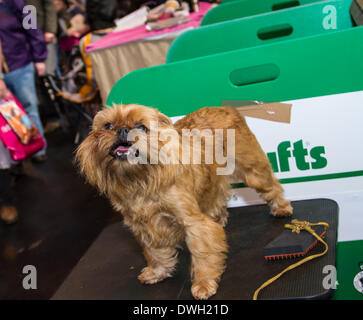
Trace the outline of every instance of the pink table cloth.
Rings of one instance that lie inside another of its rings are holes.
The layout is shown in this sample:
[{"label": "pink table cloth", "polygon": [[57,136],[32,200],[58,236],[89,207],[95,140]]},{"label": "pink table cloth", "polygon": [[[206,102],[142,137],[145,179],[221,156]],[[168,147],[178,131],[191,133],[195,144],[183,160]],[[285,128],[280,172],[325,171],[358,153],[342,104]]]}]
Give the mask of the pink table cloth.
[{"label": "pink table cloth", "polygon": [[167,34],[181,30],[187,28],[193,27],[195,28],[199,26],[202,19],[212,5],[206,2],[200,2],[199,5],[200,9],[199,12],[194,12],[190,13],[189,18],[190,22],[182,24],[173,27],[160,30],[151,31],[147,31],[145,25],[130,29],[118,32],[112,32],[107,35],[101,39],[90,44],[86,46],[86,51],[89,52],[96,50],[99,50],[118,45],[142,39],[146,39],[150,37]]}]

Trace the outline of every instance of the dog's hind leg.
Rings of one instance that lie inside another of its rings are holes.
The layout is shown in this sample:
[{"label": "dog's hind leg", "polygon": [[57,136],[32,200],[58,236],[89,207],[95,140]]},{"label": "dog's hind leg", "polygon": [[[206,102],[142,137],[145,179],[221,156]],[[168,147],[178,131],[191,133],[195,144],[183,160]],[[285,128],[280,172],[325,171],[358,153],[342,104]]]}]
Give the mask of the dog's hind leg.
[{"label": "dog's hind leg", "polygon": [[279,181],[274,175],[271,165],[266,155],[260,146],[256,138],[251,133],[249,138],[244,145],[242,140],[236,146],[236,155],[235,159],[236,163],[234,177],[242,179],[247,186],[255,189],[268,204],[272,215],[277,216],[288,216],[292,214],[293,210],[290,204],[290,201],[286,200],[283,196],[284,191]]},{"label": "dog's hind leg", "polygon": [[262,176],[262,178],[259,174],[251,173],[245,173],[245,181],[246,185],[255,189],[260,193],[262,197],[268,204],[270,208],[272,215],[277,216],[288,216],[292,214],[293,210],[290,204],[290,201],[286,200],[283,196],[284,191],[278,180],[274,176],[266,177]]},{"label": "dog's hind leg", "polygon": [[292,214],[293,210],[290,204],[290,201],[286,200],[283,196],[284,191],[280,183],[274,175],[269,163],[265,163],[268,161],[266,156],[266,161],[259,161],[260,163],[253,167],[247,168],[243,168],[243,164],[241,165],[242,169],[239,174],[239,175],[247,186],[255,189],[268,204],[270,208],[272,215],[277,216],[288,216]]},{"label": "dog's hind leg", "polygon": [[275,177],[270,163],[267,156],[261,147],[253,133],[249,129],[243,117],[241,117],[241,123],[236,129],[235,160],[235,171],[232,177],[242,179],[247,186],[255,189],[268,204],[272,215],[277,216],[288,216],[292,214],[293,210],[289,201],[282,196],[284,191],[280,183]]},{"label": "dog's hind leg", "polygon": [[269,205],[272,215],[277,216],[287,216],[292,214],[293,209],[290,204],[290,201],[284,199],[283,194],[284,191],[280,183],[275,177],[270,163],[265,153],[261,147],[255,136],[250,130],[244,117],[238,114],[238,120],[235,126],[235,171],[232,177],[242,179],[247,186],[255,189]]}]

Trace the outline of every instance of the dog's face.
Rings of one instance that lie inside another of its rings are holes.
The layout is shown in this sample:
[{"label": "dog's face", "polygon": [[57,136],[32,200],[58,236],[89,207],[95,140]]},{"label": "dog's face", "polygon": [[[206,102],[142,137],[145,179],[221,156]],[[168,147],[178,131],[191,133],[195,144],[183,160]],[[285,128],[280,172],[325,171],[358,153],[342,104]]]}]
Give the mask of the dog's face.
[{"label": "dog's face", "polygon": [[[141,173],[145,173],[146,167],[150,161],[151,154],[154,146],[158,151],[164,144],[159,142],[156,146],[150,143],[151,135],[156,133],[158,134],[164,130],[168,130],[173,128],[171,120],[156,109],[138,105],[131,104],[129,105],[120,105],[111,107],[98,112],[94,119],[90,135],[85,139],[77,150],[76,159],[80,166],[81,171],[87,178],[90,183],[99,187],[102,193],[104,192],[107,184],[112,184],[113,177],[130,176],[136,177]],[[142,164],[135,162],[136,159],[143,159]]]}]

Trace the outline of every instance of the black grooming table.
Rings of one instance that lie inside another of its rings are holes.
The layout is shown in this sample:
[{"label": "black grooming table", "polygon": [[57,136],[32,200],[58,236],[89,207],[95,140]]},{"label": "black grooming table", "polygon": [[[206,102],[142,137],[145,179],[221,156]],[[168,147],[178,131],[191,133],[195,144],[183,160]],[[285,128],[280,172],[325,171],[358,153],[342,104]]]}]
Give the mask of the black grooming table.
[{"label": "black grooming table", "polygon": [[[79,262],[68,277],[51,299],[110,299],[149,300],[192,299],[190,288],[189,263],[190,259],[188,250],[184,249],[180,252],[178,268],[173,277],[153,285],[143,285],[137,280],[137,276],[145,264],[141,249],[129,231],[119,223],[106,227]],[[226,231],[230,250],[227,262],[227,268],[221,280],[218,292],[212,299],[227,299],[231,300],[242,299],[251,299],[255,290],[264,282],[280,272],[289,265],[296,262],[301,258],[285,260],[265,261],[263,248],[284,230],[284,224],[291,221],[291,218],[275,218],[268,214],[269,210],[266,205],[257,205],[229,209],[230,216]],[[289,272],[260,292],[259,299],[319,299],[328,298],[333,294],[331,290],[323,288],[323,280],[326,275],[322,272],[325,265],[335,265],[335,252],[338,218],[338,206],[334,201],[326,199],[315,199],[293,202],[294,212],[293,218],[314,222],[327,222],[330,226],[325,237],[329,247],[328,253],[324,256],[311,261]],[[320,252],[325,248],[319,242],[307,255]]]}]

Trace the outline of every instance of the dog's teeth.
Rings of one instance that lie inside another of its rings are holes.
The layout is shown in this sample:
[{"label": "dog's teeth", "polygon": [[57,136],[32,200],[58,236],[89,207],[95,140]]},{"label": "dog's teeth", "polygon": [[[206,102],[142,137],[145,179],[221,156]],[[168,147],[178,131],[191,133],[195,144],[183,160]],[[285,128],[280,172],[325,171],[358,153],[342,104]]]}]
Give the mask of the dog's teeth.
[{"label": "dog's teeth", "polygon": [[130,153],[130,151],[126,151],[124,152],[120,151],[116,151],[116,155],[120,157],[124,155],[128,156]]}]

